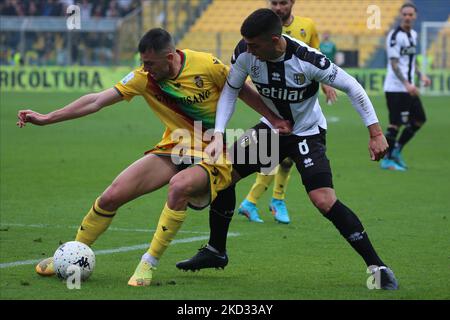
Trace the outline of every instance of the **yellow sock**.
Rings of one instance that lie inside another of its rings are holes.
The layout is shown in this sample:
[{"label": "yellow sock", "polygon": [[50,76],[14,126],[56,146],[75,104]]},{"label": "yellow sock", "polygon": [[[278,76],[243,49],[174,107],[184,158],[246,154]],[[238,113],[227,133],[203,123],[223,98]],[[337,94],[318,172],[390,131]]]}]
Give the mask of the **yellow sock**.
[{"label": "yellow sock", "polygon": [[274,175],[265,175],[258,173],[257,174],[257,178],[250,191],[246,198],[249,201],[255,204],[257,204],[258,200],[267,189],[272,182],[274,178]]},{"label": "yellow sock", "polygon": [[93,206],[83,220],[79,229],[78,230],[75,240],[83,243],[89,246],[91,246],[100,235],[108,228],[112,221],[112,218],[115,216],[116,212],[111,212],[100,208],[98,204],[99,198],[97,198]]},{"label": "yellow sock", "polygon": [[273,198],[280,200],[284,200],[289,178],[290,180],[290,175],[292,167],[292,166],[288,168],[287,169],[280,165],[278,171],[275,176],[275,181],[273,191]]},{"label": "yellow sock", "polygon": [[156,259],[160,259],[164,252],[176,235],[181,226],[185,219],[186,215],[186,211],[178,211],[172,210],[168,207],[166,203],[159,220],[158,225],[149,248],[148,253]]}]

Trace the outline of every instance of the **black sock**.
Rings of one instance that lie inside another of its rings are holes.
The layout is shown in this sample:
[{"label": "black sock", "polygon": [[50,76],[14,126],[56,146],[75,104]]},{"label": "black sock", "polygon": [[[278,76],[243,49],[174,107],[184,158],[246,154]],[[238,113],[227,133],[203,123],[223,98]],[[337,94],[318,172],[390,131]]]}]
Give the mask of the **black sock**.
[{"label": "black sock", "polygon": [[210,207],[209,217],[210,231],[210,238],[208,244],[218,251],[221,254],[225,253],[226,249],[226,243],[228,230],[230,225],[236,203],[235,190],[235,184],[226,189],[219,192],[216,198],[213,202]]},{"label": "black sock", "polygon": [[398,141],[399,146],[403,147],[404,145],[412,139],[415,134],[420,128],[420,126],[417,126],[413,124],[409,124],[411,125],[406,126],[401,135]]},{"label": "black sock", "polygon": [[388,150],[386,154],[386,157],[389,158],[391,157],[391,153],[396,143],[396,139],[399,131],[398,130],[398,129],[391,127],[389,127],[385,135],[386,139],[388,143]]},{"label": "black sock", "polygon": [[366,262],[367,266],[375,265],[379,266],[383,266],[384,264],[378,256],[369,239],[358,217],[347,207],[338,200],[337,200],[329,212],[324,216],[331,221],[341,234]]}]

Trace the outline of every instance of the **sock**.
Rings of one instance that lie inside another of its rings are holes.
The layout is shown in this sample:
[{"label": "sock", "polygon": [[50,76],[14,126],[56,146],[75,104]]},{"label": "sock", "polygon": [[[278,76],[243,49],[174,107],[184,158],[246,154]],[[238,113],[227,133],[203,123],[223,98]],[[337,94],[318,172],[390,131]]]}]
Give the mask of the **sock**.
[{"label": "sock", "polygon": [[209,244],[207,244],[206,248],[216,254],[220,254],[220,252]]},{"label": "sock", "polygon": [[276,199],[280,200],[284,200],[287,187],[290,176],[292,165],[288,167],[281,165],[280,165],[274,179],[273,198]]},{"label": "sock", "polygon": [[211,205],[209,214],[210,234],[210,238],[208,242],[208,246],[213,248],[218,251],[217,253],[223,254],[226,250],[226,245],[227,235],[236,204],[235,185],[233,185],[219,192],[216,198]]},{"label": "sock", "polygon": [[407,143],[413,138],[415,134],[421,127],[413,124],[409,124],[411,125],[406,126],[402,132],[398,141],[398,146],[400,151],[406,143]]},{"label": "sock", "polygon": [[151,255],[147,252],[142,256],[141,260],[145,261],[155,267],[158,265],[159,261],[159,259],[157,259]]},{"label": "sock", "polygon": [[397,135],[398,135],[398,129],[392,127],[388,127],[385,136],[388,143],[388,150],[386,154],[386,157],[390,159],[391,157],[391,153],[394,147],[395,147]]},{"label": "sock", "polygon": [[258,201],[262,195],[268,188],[268,187],[272,182],[274,179],[274,175],[265,175],[258,173],[257,174],[257,178],[250,191],[246,198],[249,201],[255,204],[257,204]]},{"label": "sock", "polygon": [[331,221],[341,234],[349,243],[353,248],[364,260],[368,266],[376,265],[379,266],[384,266],[384,264],[378,256],[369,239],[358,217],[347,207],[338,200],[337,200],[331,209],[325,216],[327,219]]},{"label": "sock", "polygon": [[98,204],[100,198],[97,198],[92,207],[84,218],[77,233],[75,240],[83,243],[89,246],[91,246],[102,233],[108,228],[112,221],[112,218],[115,216],[116,212],[111,212],[100,208]]},{"label": "sock", "polygon": [[161,213],[157,228],[154,235],[149,248],[147,252],[154,258],[159,260],[169,245],[176,235],[182,224],[186,216],[186,211],[176,211],[169,208],[166,203],[164,208]]}]

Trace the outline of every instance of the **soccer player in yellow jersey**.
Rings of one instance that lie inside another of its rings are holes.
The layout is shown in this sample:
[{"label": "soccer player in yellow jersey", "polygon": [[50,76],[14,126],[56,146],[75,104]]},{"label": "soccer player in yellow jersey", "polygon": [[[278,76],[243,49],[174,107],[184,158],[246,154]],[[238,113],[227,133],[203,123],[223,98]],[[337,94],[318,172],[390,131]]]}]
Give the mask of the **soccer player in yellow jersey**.
[{"label": "soccer player in yellow jersey", "polygon": [[[274,180],[273,195],[269,208],[277,222],[286,224],[291,223],[284,199],[287,185],[289,180],[293,162],[290,158],[285,158],[271,175],[265,175],[257,172],[257,178],[245,200],[241,203],[238,213],[245,216],[252,222],[263,222],[258,213],[257,203],[260,198]],[[311,47],[318,49],[320,45],[319,37],[313,20],[309,18],[296,16],[292,15],[292,10],[295,0],[269,0],[270,9],[280,17],[283,24],[283,33],[284,33],[305,43]],[[336,101],[336,92],[332,87],[322,84],[322,89],[328,102],[332,103]]]},{"label": "soccer player in yellow jersey", "polygon": [[[227,208],[227,197],[234,197],[234,193],[220,197],[221,201],[214,201],[218,192],[227,188],[231,181],[231,164],[225,160],[220,163],[209,163],[202,156],[202,151],[206,144],[202,136],[203,132],[215,126],[216,105],[230,69],[210,54],[188,50],[176,50],[171,37],[164,29],[155,28],[146,33],[140,41],[139,50],[143,65],[130,73],[112,88],[101,92],[86,95],[62,108],[46,114],[41,114],[31,110],[21,110],[18,114],[18,126],[23,127],[27,123],[38,125],[46,125],[82,117],[123,100],[129,101],[135,96],[141,95],[166,127],[162,141],[118,175],[109,187],[98,197],[80,225],[75,240],[91,246],[96,240],[109,226],[118,209],[125,203],[169,184],[167,201],[162,211],[155,234],[148,250],[143,256],[128,284],[132,286],[149,286],[152,278],[152,272],[156,267],[160,258],[181,226],[185,218],[188,205],[196,209],[205,207],[211,203],[211,211],[221,215],[235,208]],[[240,97],[257,111],[269,117],[277,127],[289,124],[270,111],[250,86],[245,86],[241,92]],[[54,275],[53,258],[47,258],[36,266],[36,271],[42,275]],[[190,166],[191,160],[196,160],[194,165]]]}]

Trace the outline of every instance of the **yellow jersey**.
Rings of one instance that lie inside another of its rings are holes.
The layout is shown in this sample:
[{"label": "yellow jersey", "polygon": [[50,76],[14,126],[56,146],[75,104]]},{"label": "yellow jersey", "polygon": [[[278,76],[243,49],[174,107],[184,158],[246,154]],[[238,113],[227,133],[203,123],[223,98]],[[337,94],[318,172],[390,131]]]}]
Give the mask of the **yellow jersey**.
[{"label": "yellow jersey", "polygon": [[309,18],[303,17],[294,16],[292,23],[288,26],[283,26],[283,33],[288,35],[303,42],[311,47],[319,49],[320,42],[318,34],[313,20]]},{"label": "yellow jersey", "polygon": [[[156,82],[148,72],[144,72],[143,65],[131,72],[115,85],[115,88],[125,100],[130,101],[133,97],[138,95],[143,96],[150,107],[166,127],[162,140],[156,147],[162,151],[171,149],[175,145],[179,145],[181,141],[173,139],[173,133],[178,129],[188,130],[191,135],[191,149],[189,155],[200,157],[198,147],[194,153],[194,128],[201,128],[201,134],[208,129],[213,129],[215,125],[216,106],[222,90],[225,84],[229,68],[218,59],[209,53],[198,52],[186,49],[177,51],[181,58],[182,66],[178,75],[173,79]],[[205,142],[201,139],[202,150],[205,146]]]}]

